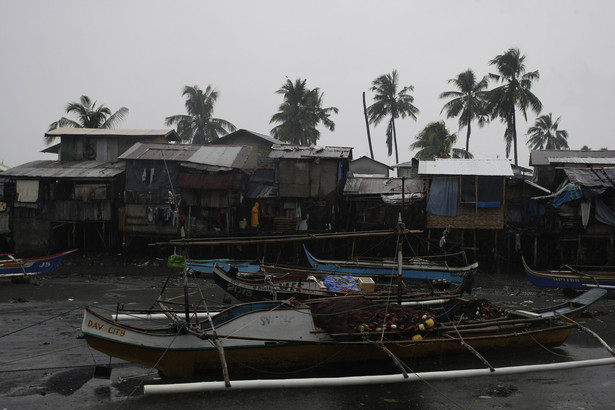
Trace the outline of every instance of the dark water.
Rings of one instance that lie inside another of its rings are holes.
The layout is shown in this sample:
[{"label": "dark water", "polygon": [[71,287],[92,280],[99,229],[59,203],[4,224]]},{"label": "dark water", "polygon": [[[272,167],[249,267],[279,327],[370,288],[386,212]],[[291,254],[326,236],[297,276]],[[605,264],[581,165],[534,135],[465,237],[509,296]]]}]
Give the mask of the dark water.
[{"label": "dark water", "polygon": [[[110,377],[100,372],[101,366],[109,364],[109,358],[88,348],[80,333],[82,310],[86,303],[113,310],[117,303],[130,302],[142,307],[156,298],[166,277],[140,269],[126,274],[122,272],[110,275],[64,272],[27,284],[0,283],[0,322],[2,330],[0,337],[0,409],[86,408],[160,409],[179,408],[236,409],[422,409],[485,408],[597,409],[612,408],[615,397],[615,366],[606,366],[514,375],[491,375],[472,378],[441,381],[416,381],[399,384],[372,384],[361,386],[247,390],[165,395],[143,395],[143,383],[157,383],[157,376],[147,369],[113,359]],[[482,274],[477,278],[473,297],[485,297],[506,307],[528,309],[556,304],[564,299],[560,290],[535,289],[521,277]],[[576,330],[562,347],[549,350],[538,347],[530,351],[508,352],[487,356],[490,363],[496,367],[609,357],[609,353],[591,336]],[[615,346],[615,299],[607,298],[595,305],[582,321],[610,344]],[[458,357],[406,363],[412,370],[421,371],[476,368],[485,368],[479,360],[469,354]],[[355,374],[364,371],[359,368],[329,368],[325,371],[306,373],[304,377]],[[213,284],[203,286],[204,295],[213,300],[221,296]],[[398,369],[386,362],[370,372],[391,373]],[[171,287],[181,284],[171,281]]]}]

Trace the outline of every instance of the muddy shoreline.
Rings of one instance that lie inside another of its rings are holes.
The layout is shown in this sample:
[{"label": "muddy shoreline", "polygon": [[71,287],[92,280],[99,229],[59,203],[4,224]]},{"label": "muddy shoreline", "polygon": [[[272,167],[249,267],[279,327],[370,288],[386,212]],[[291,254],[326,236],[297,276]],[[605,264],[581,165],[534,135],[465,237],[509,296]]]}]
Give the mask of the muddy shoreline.
[{"label": "muddy shoreline", "polygon": [[[3,347],[0,351],[0,402],[5,409],[82,408],[164,408],[177,405],[201,404],[211,408],[261,408],[276,409],[289,406],[280,397],[281,392],[244,392],[233,394],[198,394],[187,399],[154,398],[142,395],[141,382],[157,378],[152,370],[107,357],[90,349],[81,337],[80,328],[84,305],[91,305],[113,312],[119,302],[132,307],[148,307],[166,284],[167,292],[181,294],[183,278],[179,271],[168,268],[165,259],[128,259],[113,255],[90,255],[70,259],[51,275],[35,278],[29,283],[13,283],[9,280],[0,281],[0,318]],[[376,386],[368,393],[359,388],[337,389],[333,397],[329,389],[296,391],[297,397],[305,397],[295,408],[355,408],[365,406],[372,408],[452,408],[449,395],[468,408],[522,408],[533,403],[532,397],[553,400],[543,408],[606,408],[612,404],[612,389],[615,371],[612,365],[599,368],[572,370],[567,374],[578,374],[574,379],[575,389],[586,393],[572,394],[570,381],[563,381],[561,372],[545,375],[519,376],[493,380],[472,379],[435,384],[448,393],[442,396],[433,386],[423,385],[408,387]],[[480,272],[476,277],[471,298],[486,298],[506,308],[529,309],[557,304],[566,299],[561,290],[534,287],[520,274],[493,274]],[[611,346],[615,346],[615,299],[610,295],[592,307],[583,319],[587,326],[606,340]],[[579,359],[605,357],[607,352],[594,341],[585,342],[586,335],[574,334],[558,353],[570,355]],[[221,302],[225,295],[210,279],[201,279],[201,290],[210,303]],[[498,359],[504,364],[512,364],[527,360],[548,358],[543,351],[537,356],[516,360],[512,356]],[[481,367],[475,361],[459,362],[460,367]],[[100,371],[110,364],[112,371],[106,375]],[[588,374],[600,382],[600,386],[588,379]],[[312,400],[316,393],[320,400]],[[548,380],[558,380],[549,385]]]}]

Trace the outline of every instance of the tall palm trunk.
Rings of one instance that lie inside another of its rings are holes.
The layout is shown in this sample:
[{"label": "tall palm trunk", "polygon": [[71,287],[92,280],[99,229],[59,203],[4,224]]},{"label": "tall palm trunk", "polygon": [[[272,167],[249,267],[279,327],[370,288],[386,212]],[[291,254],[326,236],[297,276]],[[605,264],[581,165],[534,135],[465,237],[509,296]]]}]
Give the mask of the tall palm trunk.
[{"label": "tall palm trunk", "polygon": [[517,143],[516,122],[516,114],[514,110],[513,109],[512,116],[512,126],[514,150],[514,164],[518,166],[518,158]]},{"label": "tall palm trunk", "polygon": [[396,130],[394,118],[396,117],[392,117],[391,123],[392,125],[392,133],[395,150],[396,160],[396,164],[399,164],[398,149],[398,147],[396,135]]},{"label": "tall palm trunk", "polygon": [[469,152],[469,143],[471,132],[471,114],[469,110],[468,109],[467,120],[467,125],[466,144],[466,152]]},{"label": "tall palm trunk", "polygon": [[369,124],[368,116],[367,111],[365,95],[365,92],[363,92],[362,95],[365,120],[367,133],[368,142],[370,151],[371,159],[374,159],[374,155],[373,151],[371,138]]}]

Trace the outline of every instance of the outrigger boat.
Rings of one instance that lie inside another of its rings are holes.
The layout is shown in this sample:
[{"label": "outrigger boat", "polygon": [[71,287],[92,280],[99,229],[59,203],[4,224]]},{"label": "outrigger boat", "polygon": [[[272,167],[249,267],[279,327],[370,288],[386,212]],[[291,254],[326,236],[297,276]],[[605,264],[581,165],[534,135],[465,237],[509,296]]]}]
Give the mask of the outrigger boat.
[{"label": "outrigger boat", "polygon": [[529,267],[523,256],[522,261],[527,276],[531,283],[537,286],[570,289],[586,289],[596,287],[608,289],[615,289],[615,271],[604,271],[597,267],[575,266],[565,265],[561,270],[535,270]]},{"label": "outrigger boat", "polygon": [[468,276],[464,282],[449,290],[419,289],[410,289],[403,283],[394,285],[390,283],[375,282],[369,277],[338,273],[325,274],[311,269],[275,266],[270,269],[263,265],[263,272],[256,273],[243,271],[240,267],[231,266],[227,269],[216,264],[213,268],[213,275],[215,283],[229,294],[240,301],[277,300],[284,300],[292,297],[302,300],[340,296],[356,295],[360,294],[374,298],[379,297],[394,299],[398,293],[397,286],[402,286],[401,296],[404,300],[422,297],[434,297],[435,292],[443,297],[449,297],[454,295],[461,296],[464,292],[471,293],[472,277]]},{"label": "outrigger boat", "polygon": [[24,277],[48,274],[52,273],[66,256],[77,251],[77,249],[67,251],[42,257],[32,258],[16,258],[11,254],[0,254],[0,278],[5,277]]},{"label": "outrigger boat", "polygon": [[[407,279],[423,281],[444,281],[452,283],[461,283],[466,276],[476,274],[478,267],[477,262],[458,267],[450,266],[445,262],[441,262],[423,257],[414,257],[410,258],[404,258],[401,267],[402,272],[401,275],[403,279]],[[353,275],[378,276],[394,276],[398,274],[399,263],[397,259],[362,259],[342,261],[338,260],[327,260],[319,259],[309,252],[306,246],[303,245],[304,249],[309,265],[316,270],[330,272],[345,272]]]},{"label": "outrigger boat", "polygon": [[357,363],[394,358],[395,363],[408,359],[457,354],[469,352],[482,359],[482,352],[500,349],[507,350],[539,346],[554,347],[565,341],[581,313],[607,293],[605,289],[591,289],[574,299],[552,308],[533,311],[506,311],[481,300],[456,299],[434,303],[427,301],[409,307],[350,296],[300,302],[293,299],[284,301],[264,301],[234,305],[217,313],[201,316],[185,311],[185,320],[159,301],[168,318],[166,322],[128,324],[116,319],[117,314],[104,316],[86,306],[82,326],[83,335],[91,347],[110,356],[157,369],[162,376],[182,377],[223,372],[226,384],[230,386],[229,372],[282,371],[306,369],[328,363]]},{"label": "outrigger boat", "polygon": [[283,300],[293,297],[300,299],[308,299],[362,293],[359,282],[353,277],[349,275],[327,275],[295,270],[269,274],[262,271],[258,276],[253,272],[242,271],[240,267],[230,265],[227,269],[216,264],[212,269],[215,284],[240,301]]}]

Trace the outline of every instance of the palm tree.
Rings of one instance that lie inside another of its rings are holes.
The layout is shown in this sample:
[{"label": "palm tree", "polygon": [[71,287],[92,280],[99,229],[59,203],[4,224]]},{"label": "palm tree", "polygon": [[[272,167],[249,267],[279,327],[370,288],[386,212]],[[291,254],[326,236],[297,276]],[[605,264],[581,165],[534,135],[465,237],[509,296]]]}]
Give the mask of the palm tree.
[{"label": "palm tree", "polygon": [[568,131],[558,129],[560,118],[559,116],[555,122],[553,122],[551,113],[536,118],[534,126],[528,129],[528,139],[527,143],[529,150],[555,149],[558,150],[565,149],[569,149],[567,140],[568,136]]},{"label": "palm tree", "polygon": [[458,91],[447,91],[440,94],[440,98],[446,98],[451,99],[444,106],[441,112],[446,110],[447,118],[459,117],[459,129],[467,126],[466,141],[466,146],[465,150],[469,152],[469,143],[471,132],[471,122],[476,119],[481,128],[488,120],[485,110],[486,102],[486,92],[485,90],[488,86],[488,77],[486,76],[477,82],[473,71],[469,69],[459,74],[456,78],[448,80],[448,82],[454,84]]},{"label": "palm tree", "polygon": [[466,150],[453,147],[457,140],[457,134],[450,134],[443,120],[429,123],[415,138],[415,142],[410,145],[411,150],[419,149],[414,158],[422,160],[432,160],[435,158],[473,158],[473,155]]},{"label": "palm tree", "polygon": [[375,93],[374,99],[374,103],[368,107],[368,111],[369,121],[377,126],[383,118],[391,116],[386,131],[387,138],[386,142],[388,149],[388,155],[392,156],[392,146],[395,145],[396,162],[399,163],[398,151],[396,134],[395,119],[408,116],[416,120],[419,110],[413,105],[414,97],[409,93],[414,90],[414,86],[407,86],[398,91],[399,85],[399,78],[397,70],[393,70],[391,74],[385,74],[380,76],[373,81],[370,90]]},{"label": "palm tree", "polygon": [[231,123],[223,119],[213,118],[214,107],[219,93],[209,85],[204,92],[196,85],[194,86],[185,86],[181,95],[187,98],[185,104],[187,115],[176,115],[170,116],[165,119],[165,125],[170,126],[177,125],[177,132],[181,141],[196,144],[205,144],[211,142],[228,133],[236,130],[236,127]]},{"label": "palm tree", "polygon": [[330,119],[331,113],[338,113],[338,108],[334,107],[322,108],[323,93],[320,92],[319,88],[309,89],[306,85],[307,80],[296,79],[294,83],[289,78],[276,93],[283,95],[283,103],[278,107],[279,111],[271,117],[270,124],[279,123],[271,131],[271,135],[276,139],[298,145],[308,145],[315,144],[320,137],[320,132],[316,127],[321,123],[332,132],[335,128],[335,123]]},{"label": "palm tree", "polygon": [[518,165],[516,122],[516,108],[520,109],[527,122],[527,108],[531,109],[538,115],[542,109],[542,102],[530,91],[533,81],[540,78],[538,71],[526,72],[525,61],[525,56],[520,54],[520,50],[511,48],[501,55],[497,56],[488,63],[496,66],[499,74],[490,74],[490,77],[504,84],[490,91],[488,97],[489,102],[488,109],[491,114],[492,118],[499,117],[506,125],[504,137],[506,144],[506,156],[509,157],[511,144],[514,144],[514,163]]},{"label": "palm tree", "polygon": [[[110,109],[104,105],[96,106],[96,101],[92,101],[88,96],[83,95],[78,102],[71,102],[67,104],[65,110],[67,114],[72,114],[76,115],[77,119],[73,120],[62,116],[58,121],[53,122],[48,129],[50,131],[59,127],[78,128],[100,128],[107,129],[114,128],[116,124],[123,120],[129,111],[126,107],[122,107],[113,114]],[[50,136],[45,137],[47,144],[51,144],[56,137]]]}]

